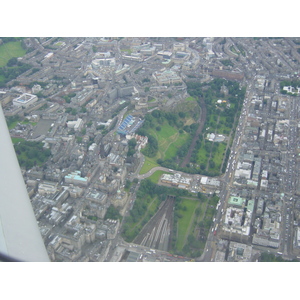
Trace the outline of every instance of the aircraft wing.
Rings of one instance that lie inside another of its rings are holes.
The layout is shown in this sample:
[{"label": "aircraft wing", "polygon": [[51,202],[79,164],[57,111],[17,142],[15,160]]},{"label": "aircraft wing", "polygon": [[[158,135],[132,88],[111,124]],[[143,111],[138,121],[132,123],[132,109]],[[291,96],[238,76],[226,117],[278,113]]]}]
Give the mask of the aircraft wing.
[{"label": "aircraft wing", "polygon": [[2,108],[0,103],[0,253],[18,260],[36,262],[45,261],[49,261],[49,259],[31,204],[22,175],[6,123]]}]

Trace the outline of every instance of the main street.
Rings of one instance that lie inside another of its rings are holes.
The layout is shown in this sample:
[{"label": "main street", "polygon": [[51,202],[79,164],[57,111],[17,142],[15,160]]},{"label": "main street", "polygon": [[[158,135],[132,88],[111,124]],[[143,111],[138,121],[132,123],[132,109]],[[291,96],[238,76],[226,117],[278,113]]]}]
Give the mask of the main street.
[{"label": "main street", "polygon": [[234,178],[234,174],[236,167],[237,160],[239,155],[239,150],[242,145],[242,137],[246,124],[246,117],[248,114],[249,108],[253,94],[254,90],[253,81],[249,84],[244,103],[237,128],[237,130],[232,144],[230,157],[229,157],[226,171],[222,179],[222,187],[219,195],[220,199],[219,202],[212,227],[208,235],[206,245],[204,251],[202,255],[199,259],[199,261],[213,261],[216,251],[216,245],[219,238],[218,235],[218,231],[223,221],[222,219],[224,212],[226,208],[226,202],[230,194],[231,187],[232,187]]},{"label": "main street", "polygon": [[296,179],[298,175],[296,165],[297,145],[297,136],[298,118],[299,106],[298,99],[290,96],[289,123],[289,137],[288,150],[285,156],[285,175],[283,179],[283,188],[284,194],[283,203],[282,218],[281,237],[281,241],[280,250],[286,258],[293,258],[293,240],[294,234],[293,230],[294,226],[294,218],[293,214],[294,200],[294,196],[296,189]]}]

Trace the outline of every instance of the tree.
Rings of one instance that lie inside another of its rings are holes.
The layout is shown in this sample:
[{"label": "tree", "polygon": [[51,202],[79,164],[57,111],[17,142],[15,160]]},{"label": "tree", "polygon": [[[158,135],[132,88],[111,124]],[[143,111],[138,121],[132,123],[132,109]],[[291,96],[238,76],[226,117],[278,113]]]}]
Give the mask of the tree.
[{"label": "tree", "polygon": [[112,205],[110,205],[106,212],[104,219],[106,220],[107,219],[112,219],[116,220],[117,219],[121,220],[122,217],[121,216],[118,209],[117,209]]},{"label": "tree", "polygon": [[201,213],[201,209],[199,206],[195,211],[196,216],[199,216]]},{"label": "tree", "polygon": [[130,140],[129,139],[128,146],[128,150],[127,154],[128,158],[129,156],[133,156],[133,155],[135,152],[135,148],[137,143],[135,138],[134,138]]},{"label": "tree", "polygon": [[10,61],[7,62],[7,66],[10,67],[15,66],[13,65],[17,65],[18,61],[19,60],[15,57],[12,58],[8,60]]},{"label": "tree", "polygon": [[178,114],[180,118],[185,118],[186,114],[183,112],[179,112]]}]

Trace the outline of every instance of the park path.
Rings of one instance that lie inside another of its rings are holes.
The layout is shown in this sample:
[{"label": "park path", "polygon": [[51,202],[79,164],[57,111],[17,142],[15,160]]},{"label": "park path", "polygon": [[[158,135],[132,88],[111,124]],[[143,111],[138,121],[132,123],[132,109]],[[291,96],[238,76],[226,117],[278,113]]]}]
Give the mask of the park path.
[{"label": "park path", "polygon": [[201,111],[200,116],[197,122],[199,123],[198,129],[197,130],[195,134],[190,147],[186,156],[180,166],[182,168],[186,166],[190,161],[191,156],[194,149],[197,141],[199,138],[199,136],[203,129],[206,119],[207,111],[205,103],[203,99],[204,98],[200,98],[200,105]]}]

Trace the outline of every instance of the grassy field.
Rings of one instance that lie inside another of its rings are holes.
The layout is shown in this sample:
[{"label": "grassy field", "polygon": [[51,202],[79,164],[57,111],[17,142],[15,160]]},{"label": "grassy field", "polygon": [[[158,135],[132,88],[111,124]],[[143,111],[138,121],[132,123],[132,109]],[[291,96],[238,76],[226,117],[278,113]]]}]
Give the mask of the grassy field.
[{"label": "grassy field", "polygon": [[168,159],[175,156],[177,152],[177,151],[180,147],[186,143],[189,137],[190,136],[186,133],[180,134],[178,132],[176,139],[173,143],[169,144],[169,146],[165,153],[164,159]]},{"label": "grassy field", "polygon": [[20,142],[25,140],[22,138],[16,138],[12,137],[11,139],[13,144],[18,144],[16,143]]},{"label": "grassy field", "polygon": [[190,96],[191,97],[187,97],[186,100],[189,101],[196,101],[196,99],[194,97]]},{"label": "grassy field", "polygon": [[164,140],[172,136],[177,133],[177,132],[176,128],[172,127],[165,121],[161,127],[161,129],[162,130],[158,131],[154,129],[149,130],[150,134],[154,135],[157,139],[159,144],[160,143],[164,143]]},{"label": "grassy field", "polygon": [[157,184],[162,174],[171,174],[171,173],[163,171],[157,170],[159,171],[155,171],[150,177],[147,178],[150,180],[154,183]]},{"label": "grassy field", "polygon": [[205,164],[206,166],[208,159],[206,155],[207,152],[204,146],[205,145],[204,142],[201,145],[200,150],[199,148],[197,155],[197,159],[196,163],[200,165],[201,164]]},{"label": "grassy field", "polygon": [[158,143],[158,152],[154,157],[150,158],[145,156],[145,162],[143,166],[140,171],[140,175],[146,173],[154,167],[159,165],[155,162],[159,159],[163,159],[163,160],[172,158],[176,155],[177,151],[189,138],[189,134],[185,132],[181,133],[178,132],[177,129],[171,126],[166,122],[165,122],[160,126],[162,130],[158,131],[155,129],[150,129],[149,132],[152,135],[157,139]]},{"label": "grassy field", "polygon": [[226,143],[222,142],[223,143],[214,143],[219,146],[218,147],[216,151],[212,156],[212,158],[215,164],[215,167],[213,168],[208,167],[208,170],[211,171],[216,171],[216,172],[220,171],[220,168],[222,163],[226,148]]},{"label": "grassy field", "polygon": [[196,122],[194,120],[193,118],[188,118],[185,123],[184,125],[190,125]]},{"label": "grassy field", "polygon": [[216,211],[215,208],[219,198],[217,197],[201,197],[201,199],[183,199],[181,203],[181,207],[178,213],[182,216],[178,218],[177,225],[177,238],[175,246],[175,252],[179,253],[193,257],[200,256],[205,246],[206,240],[213,221],[212,221]]},{"label": "grassy field", "polygon": [[25,55],[26,54],[26,50],[23,49],[20,41],[17,41],[13,42],[9,42],[4,44],[0,46],[0,67],[2,67],[6,65],[9,60],[10,59],[14,57],[20,57]]},{"label": "grassy field", "polygon": [[18,123],[25,124],[29,124],[29,122],[32,126],[36,126],[37,124],[37,122],[31,122],[27,120],[19,122],[21,121],[18,120],[13,122],[8,126],[8,128],[9,130],[15,128],[15,127]]},{"label": "grassy field", "polygon": [[14,128],[19,122],[20,124],[20,121],[18,120],[13,122],[8,126],[8,128],[9,130]]},{"label": "grassy field", "polygon": [[149,158],[145,156],[145,161],[141,169],[139,174],[144,174],[151,170],[153,168],[159,166],[156,162],[156,160],[152,158]]},{"label": "grassy field", "polygon": [[185,199],[183,200],[182,201],[182,208],[186,207],[186,210],[181,209],[178,213],[182,215],[182,217],[178,219],[178,232],[176,246],[177,250],[181,251],[186,241],[187,237],[190,233],[191,226],[193,221],[195,209],[200,205],[199,201],[195,200]]}]

